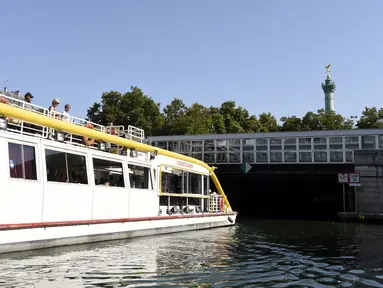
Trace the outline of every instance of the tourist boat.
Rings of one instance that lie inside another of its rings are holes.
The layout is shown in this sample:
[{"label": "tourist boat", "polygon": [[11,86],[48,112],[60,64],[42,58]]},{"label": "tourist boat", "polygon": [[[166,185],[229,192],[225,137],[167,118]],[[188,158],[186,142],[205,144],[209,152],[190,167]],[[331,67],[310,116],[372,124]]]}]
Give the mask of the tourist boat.
[{"label": "tourist boat", "polygon": [[[143,130],[132,126],[104,126],[74,117],[65,122],[60,112],[52,114],[46,108],[28,103],[9,94],[0,94],[0,253],[29,250],[50,247],[128,238],[235,225],[237,213],[232,209],[214,172],[214,168],[197,159],[145,144],[145,134]],[[215,185],[215,189],[210,187],[210,179]]]}]

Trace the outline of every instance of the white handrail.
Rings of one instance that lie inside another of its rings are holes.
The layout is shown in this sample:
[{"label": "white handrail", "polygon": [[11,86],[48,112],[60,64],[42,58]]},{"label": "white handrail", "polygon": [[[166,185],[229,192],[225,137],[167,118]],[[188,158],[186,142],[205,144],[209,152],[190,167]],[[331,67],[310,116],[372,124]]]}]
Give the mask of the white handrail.
[{"label": "white handrail", "polygon": [[[142,143],[145,137],[144,130],[130,125],[126,132],[123,125],[111,126],[104,126],[84,119],[69,115],[69,122],[81,126],[85,126],[88,122],[93,126],[95,130],[102,132],[111,133],[115,130],[117,136],[129,138],[132,140],[137,141]],[[33,124],[23,122],[16,119],[10,119],[8,130],[21,134],[45,138],[49,138],[55,133],[53,129]],[[56,118],[64,121],[66,115],[63,112],[55,111],[50,112],[47,108],[18,99],[20,98],[20,96],[16,97],[11,95],[4,94],[0,92],[0,97],[5,98],[8,102],[9,105],[13,106],[37,113],[42,115]],[[82,137],[78,135],[67,133],[65,138],[65,142],[77,145],[84,145]],[[98,146],[96,142],[94,146]],[[128,137],[125,135],[128,134]]]}]

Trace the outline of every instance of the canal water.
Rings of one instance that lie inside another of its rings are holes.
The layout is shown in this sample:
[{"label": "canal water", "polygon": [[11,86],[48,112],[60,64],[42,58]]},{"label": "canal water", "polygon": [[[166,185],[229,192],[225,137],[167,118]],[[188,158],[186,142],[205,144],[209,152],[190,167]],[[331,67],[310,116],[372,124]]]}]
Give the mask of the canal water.
[{"label": "canal water", "polygon": [[235,227],[189,232],[152,237],[139,238],[131,240],[53,249],[30,253],[3,255],[0,259],[0,287],[31,287],[35,288],[74,287],[319,287],[383,287],[383,226],[346,223],[250,219],[240,219]]}]

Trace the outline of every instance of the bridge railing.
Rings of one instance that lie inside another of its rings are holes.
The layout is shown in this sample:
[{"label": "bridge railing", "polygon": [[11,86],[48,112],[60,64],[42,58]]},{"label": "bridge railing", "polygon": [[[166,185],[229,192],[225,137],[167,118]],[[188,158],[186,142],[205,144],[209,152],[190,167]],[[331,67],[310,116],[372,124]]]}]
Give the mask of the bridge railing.
[{"label": "bridge railing", "polygon": [[[155,146],[186,155],[190,156],[203,161],[209,164],[240,164],[244,162],[260,164],[321,164],[330,163],[334,164],[345,163],[354,163],[354,150],[359,149],[361,140],[356,137],[356,142],[346,142],[338,144],[329,144],[325,143],[324,145],[302,144],[286,145],[282,146],[263,144],[257,146],[239,145],[223,145],[220,143],[213,143],[209,140],[203,141],[194,141],[199,143],[194,145],[193,140],[186,143],[181,143],[184,141],[175,141],[159,142],[151,139],[151,144]],[[369,149],[375,149],[376,145],[364,146]],[[381,143],[383,149],[383,136]]]}]

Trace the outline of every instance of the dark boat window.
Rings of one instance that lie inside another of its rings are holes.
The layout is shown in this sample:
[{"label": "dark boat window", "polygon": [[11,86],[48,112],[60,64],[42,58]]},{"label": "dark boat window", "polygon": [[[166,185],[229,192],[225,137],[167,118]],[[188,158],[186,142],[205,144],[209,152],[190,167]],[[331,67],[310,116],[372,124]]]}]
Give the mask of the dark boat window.
[{"label": "dark boat window", "polygon": [[31,146],[19,144],[8,142],[9,165],[10,177],[12,178],[32,180],[37,180],[36,160],[35,151],[35,147]]},{"label": "dark boat window", "polygon": [[124,180],[123,171],[123,167],[122,163],[103,159],[93,158],[93,165],[95,181],[95,185],[101,185],[115,187],[125,187]]},{"label": "dark boat window", "polygon": [[85,156],[53,150],[47,149],[45,151],[46,160],[47,180],[50,182],[75,183],[80,184],[88,184],[87,173],[86,160]]},{"label": "dark boat window", "polygon": [[[130,187],[133,188],[140,189],[152,189],[151,177],[149,168],[136,165],[133,165],[129,164],[128,167],[130,170],[129,176],[130,182]],[[149,187],[149,180],[150,182],[150,188]]]}]

